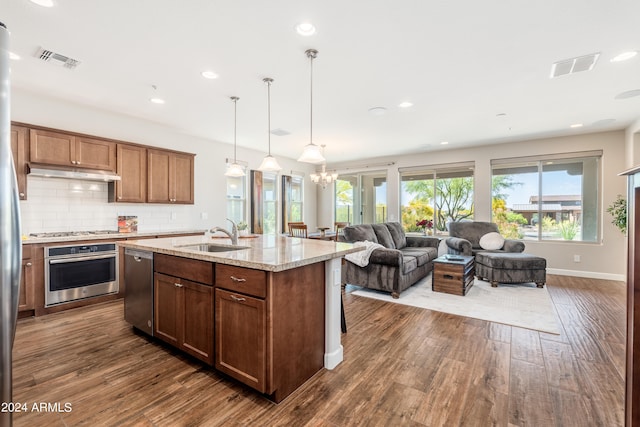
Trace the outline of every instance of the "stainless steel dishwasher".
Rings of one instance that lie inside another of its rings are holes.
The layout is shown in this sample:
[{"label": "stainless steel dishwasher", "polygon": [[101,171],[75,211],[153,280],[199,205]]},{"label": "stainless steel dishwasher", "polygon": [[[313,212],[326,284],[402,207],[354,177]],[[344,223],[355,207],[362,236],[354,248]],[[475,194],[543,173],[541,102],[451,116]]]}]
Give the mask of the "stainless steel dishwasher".
[{"label": "stainless steel dishwasher", "polygon": [[153,336],[154,325],[153,324],[153,302],[154,298],[153,283],[153,252],[143,251],[127,248],[125,248],[125,293],[124,304],[125,320],[141,331]]}]

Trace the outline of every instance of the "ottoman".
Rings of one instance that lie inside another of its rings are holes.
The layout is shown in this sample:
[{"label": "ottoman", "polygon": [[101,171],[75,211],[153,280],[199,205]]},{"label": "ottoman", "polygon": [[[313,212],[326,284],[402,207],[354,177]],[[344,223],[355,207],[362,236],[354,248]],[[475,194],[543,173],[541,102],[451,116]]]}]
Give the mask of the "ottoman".
[{"label": "ottoman", "polygon": [[480,252],[475,255],[476,271],[476,275],[479,279],[489,281],[492,287],[497,287],[498,282],[507,283],[518,283],[535,282],[538,288],[542,288],[546,282],[546,259],[537,256],[521,253]]}]

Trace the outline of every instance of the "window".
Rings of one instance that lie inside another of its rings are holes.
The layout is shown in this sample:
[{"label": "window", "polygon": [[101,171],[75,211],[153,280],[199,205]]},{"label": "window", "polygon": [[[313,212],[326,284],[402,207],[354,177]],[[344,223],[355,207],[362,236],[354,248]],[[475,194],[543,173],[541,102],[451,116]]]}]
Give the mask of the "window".
[{"label": "window", "polygon": [[277,175],[274,173],[263,172],[263,210],[264,214],[263,221],[263,234],[276,234],[277,230],[277,180],[276,182]]},{"label": "window", "polygon": [[387,186],[386,171],[371,172],[340,175],[336,181],[335,188],[335,221],[340,222],[346,222],[354,224],[381,223],[387,221]]},{"label": "window", "polygon": [[466,219],[473,219],[474,181],[473,177],[474,163],[464,163],[424,167],[400,168],[401,192],[401,221],[406,231],[422,231],[415,223],[424,219],[433,220],[435,234],[446,234],[448,222]]},{"label": "window", "polygon": [[601,151],[511,159],[492,160],[492,221],[496,223],[505,237],[529,240],[544,240],[597,242],[599,238],[599,182]]},{"label": "window", "polygon": [[287,224],[290,222],[303,222],[303,181],[304,181],[302,176],[294,176],[282,175],[282,224],[283,232],[287,232]]},{"label": "window", "polygon": [[239,177],[227,177],[226,181],[227,197],[227,217],[237,223],[242,222],[246,222],[246,176],[241,176]]}]

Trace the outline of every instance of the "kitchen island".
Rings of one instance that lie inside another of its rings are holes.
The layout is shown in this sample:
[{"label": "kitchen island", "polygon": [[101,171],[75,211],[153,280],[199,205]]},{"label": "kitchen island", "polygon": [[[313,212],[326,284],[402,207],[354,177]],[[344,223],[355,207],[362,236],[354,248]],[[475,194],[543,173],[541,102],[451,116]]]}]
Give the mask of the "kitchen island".
[{"label": "kitchen island", "polygon": [[240,238],[237,246],[230,245],[230,239],[196,236],[120,242],[121,247],[154,253],[153,300],[153,331],[155,337],[197,358],[279,402],[291,393],[322,368],[333,369],[342,361],[341,328],[341,257],[361,249],[345,243],[276,236],[251,236]]}]

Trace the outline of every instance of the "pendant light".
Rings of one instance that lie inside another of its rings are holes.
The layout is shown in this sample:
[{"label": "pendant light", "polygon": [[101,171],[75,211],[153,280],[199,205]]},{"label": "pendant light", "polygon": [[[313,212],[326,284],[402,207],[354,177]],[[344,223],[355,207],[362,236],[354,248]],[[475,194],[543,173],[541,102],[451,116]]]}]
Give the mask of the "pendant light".
[{"label": "pendant light", "polygon": [[267,77],[262,80],[267,84],[268,102],[268,155],[264,157],[262,162],[258,169],[261,171],[273,172],[277,172],[282,169],[275,158],[271,155],[270,148],[270,137],[271,133],[270,116],[270,89],[273,79]]},{"label": "pendant light", "polygon": [[315,164],[323,163],[325,160],[318,146],[313,143],[313,59],[316,58],[318,51],[314,49],[308,49],[305,53],[310,60],[310,137],[309,144],[306,145],[302,154],[297,161]]},{"label": "pendant light", "polygon": [[234,154],[233,163],[230,165],[225,173],[225,176],[237,177],[246,176],[243,167],[238,164],[236,156],[237,152],[236,134],[237,124],[237,102],[239,98],[235,96],[230,97],[234,104]]}]

